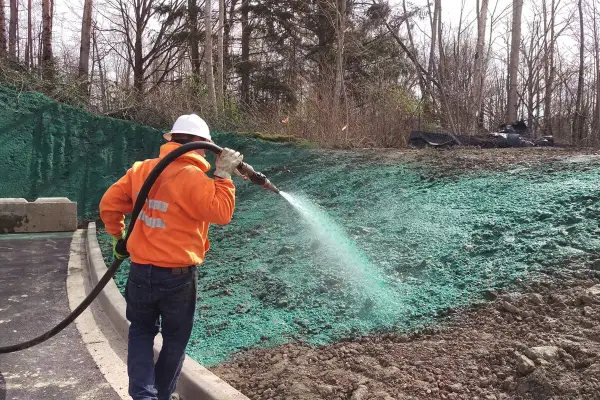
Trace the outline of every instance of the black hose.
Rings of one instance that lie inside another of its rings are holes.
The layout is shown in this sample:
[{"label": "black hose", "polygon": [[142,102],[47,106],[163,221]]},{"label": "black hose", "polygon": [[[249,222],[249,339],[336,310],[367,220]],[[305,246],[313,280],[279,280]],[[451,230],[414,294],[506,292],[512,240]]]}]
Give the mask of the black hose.
[{"label": "black hose", "polygon": [[[180,156],[190,151],[201,149],[208,150],[218,154],[222,151],[222,148],[210,142],[193,142],[181,146],[169,153],[156,164],[146,179],[140,190],[133,209],[132,215],[125,240],[125,247],[130,235],[134,228],[137,219],[146,200],[152,186],[162,171],[174,160]],[[54,336],[75,320],[91,303],[103,289],[113,276],[123,260],[119,260],[115,259],[107,271],[93,289],[77,308],[72,311],[67,317],[54,327],[40,336],[25,342],[8,346],[0,347],[0,354],[11,353],[29,348],[45,341]]]},{"label": "black hose", "polygon": [[122,262],[122,260],[115,260],[96,286],[77,308],[70,313],[64,320],[47,332],[35,338],[25,342],[8,346],[0,347],[0,354],[10,353],[23,350],[36,345],[45,341],[52,337],[61,331],[78,317],[89,305],[97,296],[114,274]]}]

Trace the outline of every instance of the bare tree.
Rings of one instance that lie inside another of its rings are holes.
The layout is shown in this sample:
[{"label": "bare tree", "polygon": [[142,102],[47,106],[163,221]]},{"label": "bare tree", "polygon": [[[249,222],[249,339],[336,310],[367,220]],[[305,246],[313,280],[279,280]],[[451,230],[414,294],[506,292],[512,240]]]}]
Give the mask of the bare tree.
[{"label": "bare tree", "polygon": [[[439,8],[434,6],[433,14],[431,10],[431,4],[429,1],[427,4],[429,20],[431,29],[429,52],[427,70],[427,74],[430,78],[434,74],[434,70],[436,65],[435,60],[438,25],[440,22]],[[426,81],[427,90],[424,94],[424,114],[428,116],[433,114],[432,110],[434,99],[433,90],[430,81]]]},{"label": "bare tree", "polygon": [[[406,29],[410,47],[410,51],[414,54],[418,54],[413,35],[412,22],[411,18],[409,18],[409,14],[406,3],[406,0],[402,0],[402,4],[403,16],[405,21]],[[425,94],[427,90],[423,74],[419,68],[416,68],[417,76],[419,80],[419,86],[421,93],[422,99],[425,98]]]},{"label": "bare tree", "polygon": [[552,134],[552,92],[555,76],[554,59],[555,37],[555,17],[556,13],[555,0],[551,0],[550,9],[550,17],[548,22],[547,0],[542,0],[544,32],[544,71],[545,83],[544,106],[544,132],[547,136]]},{"label": "bare tree", "polygon": [[578,81],[576,98],[575,111],[573,118],[572,132],[575,143],[580,144],[582,143],[584,130],[584,124],[585,118],[583,108],[584,73],[584,62],[585,42],[584,31],[583,8],[582,0],[578,0],[579,26],[579,60]]},{"label": "bare tree", "polygon": [[205,30],[205,48],[204,52],[205,66],[205,74],[207,82],[209,101],[214,113],[217,109],[217,105],[215,89],[215,82],[213,70],[213,59],[212,36],[212,26],[211,17],[212,7],[211,0],[205,0],[205,10],[204,14]]},{"label": "bare tree", "polygon": [[44,79],[52,81],[54,77],[53,52],[52,47],[52,33],[53,11],[53,0],[42,0],[42,23],[43,23],[41,40],[42,44],[42,49],[41,60],[43,75]]},{"label": "bare tree", "polygon": [[[448,118],[448,122],[452,133],[456,133],[457,129],[450,111],[447,94],[443,83],[434,78],[433,74],[428,72],[421,64],[418,59],[406,46],[403,41],[399,36],[397,32],[385,18],[382,18],[382,22],[404,53],[418,70],[426,77],[427,82],[431,82],[439,91],[441,102]],[[437,9],[438,15],[441,15],[441,0],[436,0],[435,5]],[[441,36],[441,22],[435,35]],[[460,140],[452,134],[451,135],[455,141],[460,144]],[[438,79],[440,75],[439,71],[440,67],[438,69]]]},{"label": "bare tree", "polygon": [[446,64],[444,49],[442,39],[442,23],[441,19],[442,11],[442,5],[441,0],[435,0],[435,7],[439,10],[437,11],[439,17],[437,29],[438,43],[439,52],[438,73],[439,87],[441,100],[445,107],[447,119],[452,133],[457,133],[457,129],[451,112],[447,94],[444,88],[446,84],[444,80]]},{"label": "bare tree", "polygon": [[92,14],[93,0],[85,0],[83,13],[81,33],[81,38],[79,62],[79,66],[78,71],[79,77],[82,81],[81,88],[84,93],[88,93],[88,77],[90,53],[91,30],[92,26]]},{"label": "bare tree", "polygon": [[229,0],[229,8],[225,16],[223,31],[224,37],[224,70],[225,68],[224,76],[227,76],[228,72],[231,68],[230,45],[232,41],[232,36],[231,31],[232,27],[239,18],[237,16],[237,12],[240,10],[237,6],[239,0]]},{"label": "bare tree", "polygon": [[0,0],[0,57],[5,57],[7,49],[6,29],[5,4],[4,0]]},{"label": "bare tree", "polygon": [[429,74],[432,74],[435,66],[435,61],[436,45],[438,34],[438,26],[440,23],[441,18],[440,13],[440,8],[437,3],[438,2],[434,3],[434,10],[432,15],[431,10],[431,6],[428,1],[428,6],[430,21],[431,28],[430,45],[428,68],[427,70]]},{"label": "bare tree", "polygon": [[224,107],[224,94],[225,90],[224,81],[224,38],[225,0],[219,0],[219,9],[217,49],[218,56],[217,77],[217,101],[219,110],[222,111]]},{"label": "bare tree", "polygon": [[241,61],[238,68],[241,76],[241,87],[240,91],[242,103],[246,106],[250,104],[250,72],[251,68],[250,59],[250,43],[251,31],[252,29],[249,23],[249,10],[250,4],[249,0],[242,0],[241,9]]},{"label": "bare tree", "polygon": [[199,51],[199,43],[198,20],[198,7],[197,0],[188,0],[188,7],[189,39],[190,52],[192,68],[193,73],[198,77],[200,74],[200,63],[201,63]]},{"label": "bare tree", "polygon": [[488,7],[488,0],[482,0],[481,7],[479,9],[479,0],[477,0],[477,40],[475,52],[475,67],[473,87],[472,106],[472,114],[477,116],[476,122],[481,127],[483,123],[483,117],[481,114],[481,107],[483,95],[484,77],[484,65],[487,60],[484,55],[485,35]]},{"label": "bare tree", "polygon": [[107,103],[107,97],[105,69],[103,67],[98,45],[97,34],[98,29],[94,25],[94,29],[92,31],[92,40],[94,52],[95,57],[92,58],[93,65],[97,63],[98,68],[101,102],[103,110],[107,109],[109,106]]},{"label": "bare tree", "polygon": [[507,122],[513,122],[517,120],[518,97],[518,73],[521,33],[521,20],[523,4],[523,0],[513,0],[513,13],[511,39],[509,70],[509,88],[507,108]]},{"label": "bare tree", "polygon": [[[180,64],[183,47],[181,43],[181,34],[185,25],[183,0],[107,0],[107,6],[102,10],[107,10],[107,17],[111,22],[111,26],[105,30],[112,37],[108,41],[108,46],[129,64],[133,73],[133,86],[139,101],[146,90],[152,90],[162,83],[173,70]],[[154,77],[153,86],[147,89],[146,84],[149,77]],[[159,22],[157,30],[150,28],[150,21]],[[118,43],[113,43],[115,33],[121,36],[122,40]]]},{"label": "bare tree", "polygon": [[[594,43],[595,76],[596,90],[596,95],[595,108],[592,128],[596,135],[600,135],[600,30],[598,24],[598,16],[597,3],[596,1],[592,1],[592,7]],[[597,136],[595,140],[599,140]]]},{"label": "bare tree", "polygon": [[337,109],[337,105],[339,105],[343,87],[344,75],[344,43],[346,24],[346,16],[347,0],[337,0],[336,13],[337,17],[336,32],[337,40],[336,63],[334,94],[334,101]]},{"label": "bare tree", "polygon": [[8,46],[9,54],[9,58],[13,60],[13,61],[17,61],[17,50],[16,52],[17,44],[18,18],[18,0],[10,0],[10,12],[9,35],[9,41]]},{"label": "bare tree", "polygon": [[33,30],[32,23],[32,0],[28,0],[27,7],[27,40],[25,50],[25,60],[26,68],[29,69],[33,67],[33,35],[32,28]]},{"label": "bare tree", "polygon": [[543,49],[542,24],[540,20],[539,13],[534,13],[532,17],[526,21],[527,25],[528,39],[523,41],[521,52],[523,59],[521,63],[520,74],[523,78],[523,90],[518,92],[520,100],[527,112],[527,124],[530,128],[539,123],[535,118],[535,116],[541,104],[540,99],[540,84],[544,47]]}]

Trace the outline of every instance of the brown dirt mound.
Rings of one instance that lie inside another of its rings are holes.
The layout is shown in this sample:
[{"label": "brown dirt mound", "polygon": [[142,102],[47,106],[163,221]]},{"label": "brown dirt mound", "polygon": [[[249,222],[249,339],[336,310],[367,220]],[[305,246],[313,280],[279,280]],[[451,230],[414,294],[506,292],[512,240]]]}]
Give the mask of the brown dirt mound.
[{"label": "brown dirt mound", "polygon": [[559,273],[521,288],[518,293],[505,294],[489,293],[491,301],[466,310],[457,311],[444,321],[445,328],[407,335],[392,334],[376,335],[320,347],[290,344],[271,349],[252,350],[238,355],[234,360],[211,369],[252,399],[349,399],[354,400],[383,399],[600,399],[600,272],[591,270],[580,267],[567,273]]},{"label": "brown dirt mound", "polygon": [[[504,148],[492,149],[462,148],[458,147],[445,150],[437,149],[409,150],[387,150],[370,153],[376,156],[380,156],[389,162],[394,163],[400,161],[429,169],[436,176],[458,173],[488,171],[499,171],[522,167],[536,167],[542,165],[549,165],[562,161],[579,159],[581,163],[580,167],[597,167],[600,162],[600,153],[597,149],[583,148],[555,148],[551,147],[535,148]],[[573,167],[565,165],[565,169]]]}]

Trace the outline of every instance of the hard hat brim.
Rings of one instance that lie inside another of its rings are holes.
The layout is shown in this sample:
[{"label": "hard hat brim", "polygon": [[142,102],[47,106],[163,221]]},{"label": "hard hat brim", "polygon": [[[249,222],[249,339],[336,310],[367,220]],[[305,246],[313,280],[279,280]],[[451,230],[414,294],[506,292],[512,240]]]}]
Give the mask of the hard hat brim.
[{"label": "hard hat brim", "polygon": [[168,141],[171,141],[172,137],[172,134],[176,133],[192,135],[193,136],[201,137],[208,140],[212,140],[211,136],[199,135],[197,133],[189,131],[178,130],[176,131],[171,131],[164,134],[163,133],[163,138]]}]

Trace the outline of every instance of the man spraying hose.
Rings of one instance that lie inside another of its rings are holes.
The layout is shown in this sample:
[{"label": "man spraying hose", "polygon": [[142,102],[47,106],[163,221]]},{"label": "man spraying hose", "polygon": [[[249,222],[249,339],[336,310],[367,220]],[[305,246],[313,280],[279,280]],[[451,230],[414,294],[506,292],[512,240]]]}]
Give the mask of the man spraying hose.
[{"label": "man spraying hose", "polygon": [[[172,130],[163,136],[169,142],[161,146],[159,158],[136,162],[128,172],[107,190],[100,203],[100,216],[108,233],[113,236],[113,255],[120,260],[131,255],[131,267],[125,291],[127,306],[126,315],[131,324],[129,329],[128,354],[129,395],[135,400],[168,400],[174,392],[185,357],[185,350],[192,330],[197,294],[197,265],[201,264],[209,248],[208,231],[210,223],[228,224],[232,217],[235,204],[235,189],[231,176],[242,162],[243,156],[231,149],[224,149],[217,159],[213,180],[205,174],[211,168],[202,149],[184,154],[167,166],[153,186],[127,244],[127,251],[120,249],[125,233],[124,215],[132,212],[138,192],[154,166],[169,153],[184,144],[197,141],[212,141],[207,124],[196,114],[180,116],[174,124]],[[153,359],[153,343],[160,326],[164,345],[155,366]]]}]

